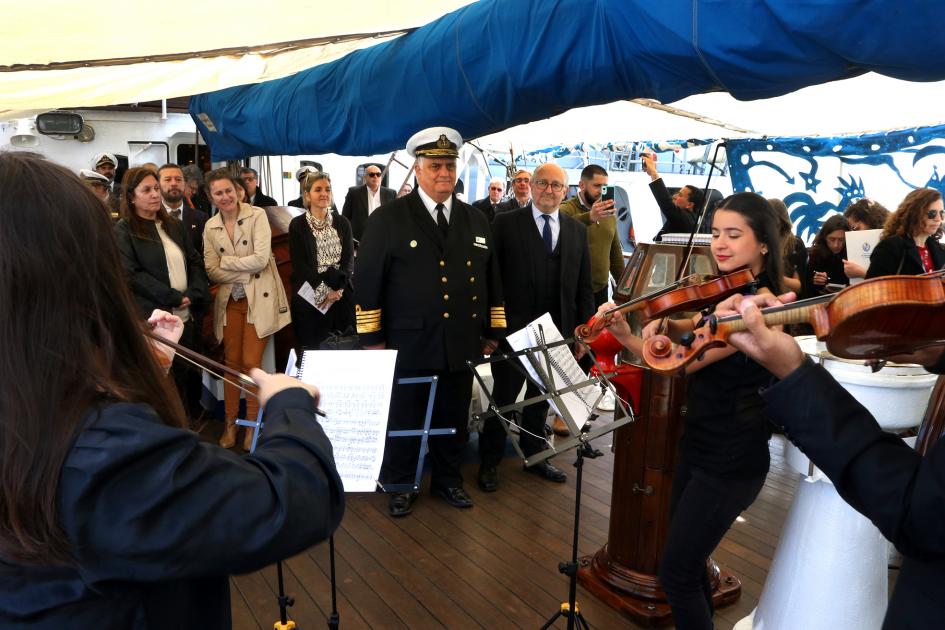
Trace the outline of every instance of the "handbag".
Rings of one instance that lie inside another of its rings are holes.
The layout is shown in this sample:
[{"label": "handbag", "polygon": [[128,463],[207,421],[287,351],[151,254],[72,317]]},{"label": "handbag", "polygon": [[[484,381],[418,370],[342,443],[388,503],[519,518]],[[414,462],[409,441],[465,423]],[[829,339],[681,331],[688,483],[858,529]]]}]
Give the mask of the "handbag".
[{"label": "handbag", "polygon": [[343,331],[332,331],[329,335],[319,346],[319,350],[357,350],[361,349],[359,337],[353,328],[350,326]]}]

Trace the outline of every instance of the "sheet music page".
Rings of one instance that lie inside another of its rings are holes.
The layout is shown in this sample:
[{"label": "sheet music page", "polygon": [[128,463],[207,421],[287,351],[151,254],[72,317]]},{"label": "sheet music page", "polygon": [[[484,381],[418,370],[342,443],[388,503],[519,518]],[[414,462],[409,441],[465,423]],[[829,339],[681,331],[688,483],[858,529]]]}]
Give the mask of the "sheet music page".
[{"label": "sheet music page", "polygon": [[[873,250],[879,241],[882,233],[882,229],[874,229],[870,230],[849,231],[845,232],[846,240],[847,259],[860,265],[867,271],[870,263],[870,256]],[[853,278],[850,285],[860,283],[864,278]]]},{"label": "sheet music page", "polygon": [[383,459],[397,350],[334,350],[329,351],[304,351],[299,377],[304,382],[318,387],[321,394],[319,406],[328,416],[317,418],[332,443],[335,462],[346,492],[374,492]]},{"label": "sheet music page", "polygon": [[[551,382],[546,376],[547,364],[543,353],[539,352],[518,357],[531,377],[538,383],[547,384],[549,390],[568,387],[575,383],[587,380],[587,376],[575,359],[568,346],[562,345],[549,350],[552,368]],[[548,312],[521,329],[507,335],[507,341],[515,351],[519,351],[539,345],[539,324],[543,330],[545,342],[550,343],[564,339]],[[589,386],[561,395],[567,411],[579,429],[592,413],[598,390],[593,384]],[[553,400],[548,400],[554,410],[563,420],[567,418]]]},{"label": "sheet music page", "polygon": [[297,293],[302,298],[323,314],[327,313],[332,304],[328,304],[323,310],[315,301],[315,290],[308,281],[305,281]]}]

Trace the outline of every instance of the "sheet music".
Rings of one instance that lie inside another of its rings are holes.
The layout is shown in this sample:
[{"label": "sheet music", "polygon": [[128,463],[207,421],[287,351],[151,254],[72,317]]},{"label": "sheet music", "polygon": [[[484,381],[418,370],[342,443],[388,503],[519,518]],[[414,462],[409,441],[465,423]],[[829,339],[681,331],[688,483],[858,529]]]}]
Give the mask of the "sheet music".
[{"label": "sheet music", "polygon": [[308,281],[305,281],[297,293],[302,298],[323,314],[327,313],[332,304],[332,303],[327,304],[323,310],[315,301],[315,290]]},{"label": "sheet music", "polygon": [[[859,264],[867,271],[869,267],[871,253],[879,241],[883,230],[881,229],[850,231],[845,232],[846,242],[847,259],[851,261]],[[860,283],[864,278],[853,278],[850,285]]]},{"label": "sheet music", "polygon": [[[518,357],[533,380],[541,384],[548,384],[547,389],[561,389],[589,379],[587,374],[583,371],[566,344],[549,349],[553,375],[549,378],[546,374],[547,364],[543,353],[538,352]],[[521,329],[509,334],[506,340],[514,350],[519,351],[539,345],[539,324],[544,334],[545,343],[560,341],[564,339],[548,312]],[[554,411],[566,421],[569,415],[577,426],[571,429],[580,429],[592,413],[598,390],[593,384],[581,389],[566,393],[561,396],[568,415],[564,414],[553,400],[548,400]]]},{"label": "sheet music", "polygon": [[[319,406],[327,415],[318,419],[332,444],[336,465],[346,492],[374,492],[383,459],[397,350],[358,351],[333,350],[329,351],[304,351],[299,377],[303,382],[317,386],[321,394]],[[294,355],[289,362],[290,370],[294,365]]]}]

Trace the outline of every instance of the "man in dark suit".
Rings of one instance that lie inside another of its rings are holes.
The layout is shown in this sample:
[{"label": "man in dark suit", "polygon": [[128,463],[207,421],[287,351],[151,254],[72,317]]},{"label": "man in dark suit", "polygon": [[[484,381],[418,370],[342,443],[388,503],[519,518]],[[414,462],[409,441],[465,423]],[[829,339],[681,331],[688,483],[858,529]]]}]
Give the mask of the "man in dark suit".
[{"label": "man in dark suit", "polygon": [[364,184],[349,188],[342,209],[342,215],[349,220],[352,226],[352,234],[357,244],[361,240],[368,218],[377,208],[395,199],[396,191],[380,185],[382,173],[381,169],[375,165],[369,165],[364,172]]},{"label": "man in dark suit", "polygon": [[[509,331],[516,331],[547,312],[565,337],[594,313],[594,299],[591,283],[591,269],[586,227],[578,221],[560,212],[559,207],[567,190],[567,176],[557,164],[547,163],[536,169],[530,185],[532,202],[524,208],[497,215],[493,224],[495,248],[499,258]],[[506,433],[499,419],[492,417],[487,419],[479,438],[480,467],[477,482],[484,491],[491,492],[497,488],[497,466],[503,453]],[[547,401],[526,407],[521,414],[512,414],[521,422],[520,447],[527,457],[545,449],[543,429],[548,408]],[[493,394],[500,407],[514,402],[525,380],[525,375],[509,362],[492,363],[494,381]],[[565,482],[566,474],[546,460],[525,469],[550,481]],[[529,380],[525,394],[526,398],[538,395],[538,388]],[[580,359],[583,346],[576,346],[576,353]],[[504,351],[512,352],[507,342],[503,342]]]},{"label": "man in dark suit", "polygon": [[500,203],[505,191],[505,182],[503,178],[495,177],[489,181],[489,188],[488,197],[477,201],[471,205],[482,211],[487,217],[491,223],[494,219],[497,207]]},{"label": "man in dark suit", "polygon": [[656,154],[645,154],[642,159],[643,168],[651,178],[650,189],[661,211],[665,217],[664,224],[653,240],[660,242],[664,233],[691,233],[695,227],[704,201],[703,191],[696,187],[688,185],[681,188],[671,196],[656,168]]},{"label": "man in dark suit", "polygon": [[496,214],[514,210],[527,206],[531,200],[531,174],[526,170],[518,170],[513,177],[512,184],[512,188],[513,196],[499,204],[496,208]]},{"label": "man in dark suit", "polygon": [[248,196],[246,202],[253,206],[262,207],[270,207],[279,205],[275,199],[264,194],[259,187],[258,174],[256,170],[249,167],[244,167],[240,169],[240,177],[246,187]]},{"label": "man in dark suit", "polygon": [[[506,330],[498,266],[488,221],[479,211],[455,198],[456,159],[463,140],[455,130],[437,126],[415,134],[407,143],[407,152],[416,158],[417,190],[380,207],[369,217],[355,268],[356,323],[361,342],[367,350],[389,348],[398,350],[395,378],[434,376],[438,377],[431,427],[456,429],[456,434],[430,437],[428,458],[432,468],[431,491],[454,507],[469,508],[473,503],[463,488],[460,465],[467,438],[467,427],[473,375],[465,363],[491,353]],[[394,384],[388,430],[421,429],[428,395],[427,386]],[[419,449],[419,438],[388,438],[380,481],[384,484],[413,484]],[[399,492],[390,496],[389,511],[392,517],[410,514],[417,492]]]},{"label": "man in dark suit", "polygon": [[[823,368],[806,357],[789,334],[767,328],[757,307],[777,304],[771,296],[738,297],[719,304],[719,315],[730,304],[743,315],[748,331],[731,335],[727,341],[770,371],[779,381],[762,392],[769,418],[827,475],[846,502],[869,519],[905,557],[889,603],[883,628],[937,628],[945,615],[945,536],[945,439],[939,438],[923,457],[898,436],[883,431],[870,413]],[[940,345],[921,349],[909,356],[888,357],[895,362],[922,364],[932,373],[945,374],[945,356]]]},{"label": "man in dark suit", "polygon": [[158,169],[158,176],[163,206],[171,216],[181,221],[188,230],[191,237],[191,242],[201,258],[203,257],[203,233],[205,225],[209,218],[207,214],[188,205],[184,199],[185,181],[182,169],[177,164],[165,164]]}]

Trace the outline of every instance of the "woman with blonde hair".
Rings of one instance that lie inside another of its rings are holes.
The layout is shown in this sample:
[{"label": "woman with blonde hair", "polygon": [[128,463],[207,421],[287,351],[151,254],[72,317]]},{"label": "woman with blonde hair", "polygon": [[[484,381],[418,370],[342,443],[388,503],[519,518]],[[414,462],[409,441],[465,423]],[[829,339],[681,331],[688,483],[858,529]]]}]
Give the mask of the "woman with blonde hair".
[{"label": "woman with blonde hair", "polygon": [[871,254],[869,267],[865,278],[870,278],[888,275],[917,275],[942,269],[945,264],[945,250],[938,241],[942,231],[943,218],[945,214],[941,192],[930,188],[922,188],[909,192],[895,212],[888,217],[880,241]]},{"label": "woman with blonde hair", "polygon": [[[351,224],[347,219],[332,210],[331,178],[324,171],[307,174],[302,183],[303,201],[306,212],[291,221],[288,229],[292,274],[293,296],[291,301],[293,326],[298,350],[315,349],[334,331],[344,332],[355,325],[352,279],[354,256]],[[314,304],[303,298],[299,292],[307,282],[312,291]]]},{"label": "woman with blonde hair", "polygon": [[[223,342],[226,365],[243,373],[261,366],[263,353],[270,336],[291,322],[286,295],[271,252],[271,231],[266,213],[261,209],[238,201],[239,180],[226,169],[218,169],[207,176],[206,185],[212,203],[220,211],[206,223],[204,235],[204,260],[210,280],[218,285],[214,306],[214,333],[217,340]],[[236,442],[240,393],[236,385],[224,383],[225,429],[219,445],[230,449]],[[259,408],[257,399],[249,395],[246,399],[246,419],[255,419]],[[247,427],[242,447],[248,451],[252,445],[254,429]]]}]

